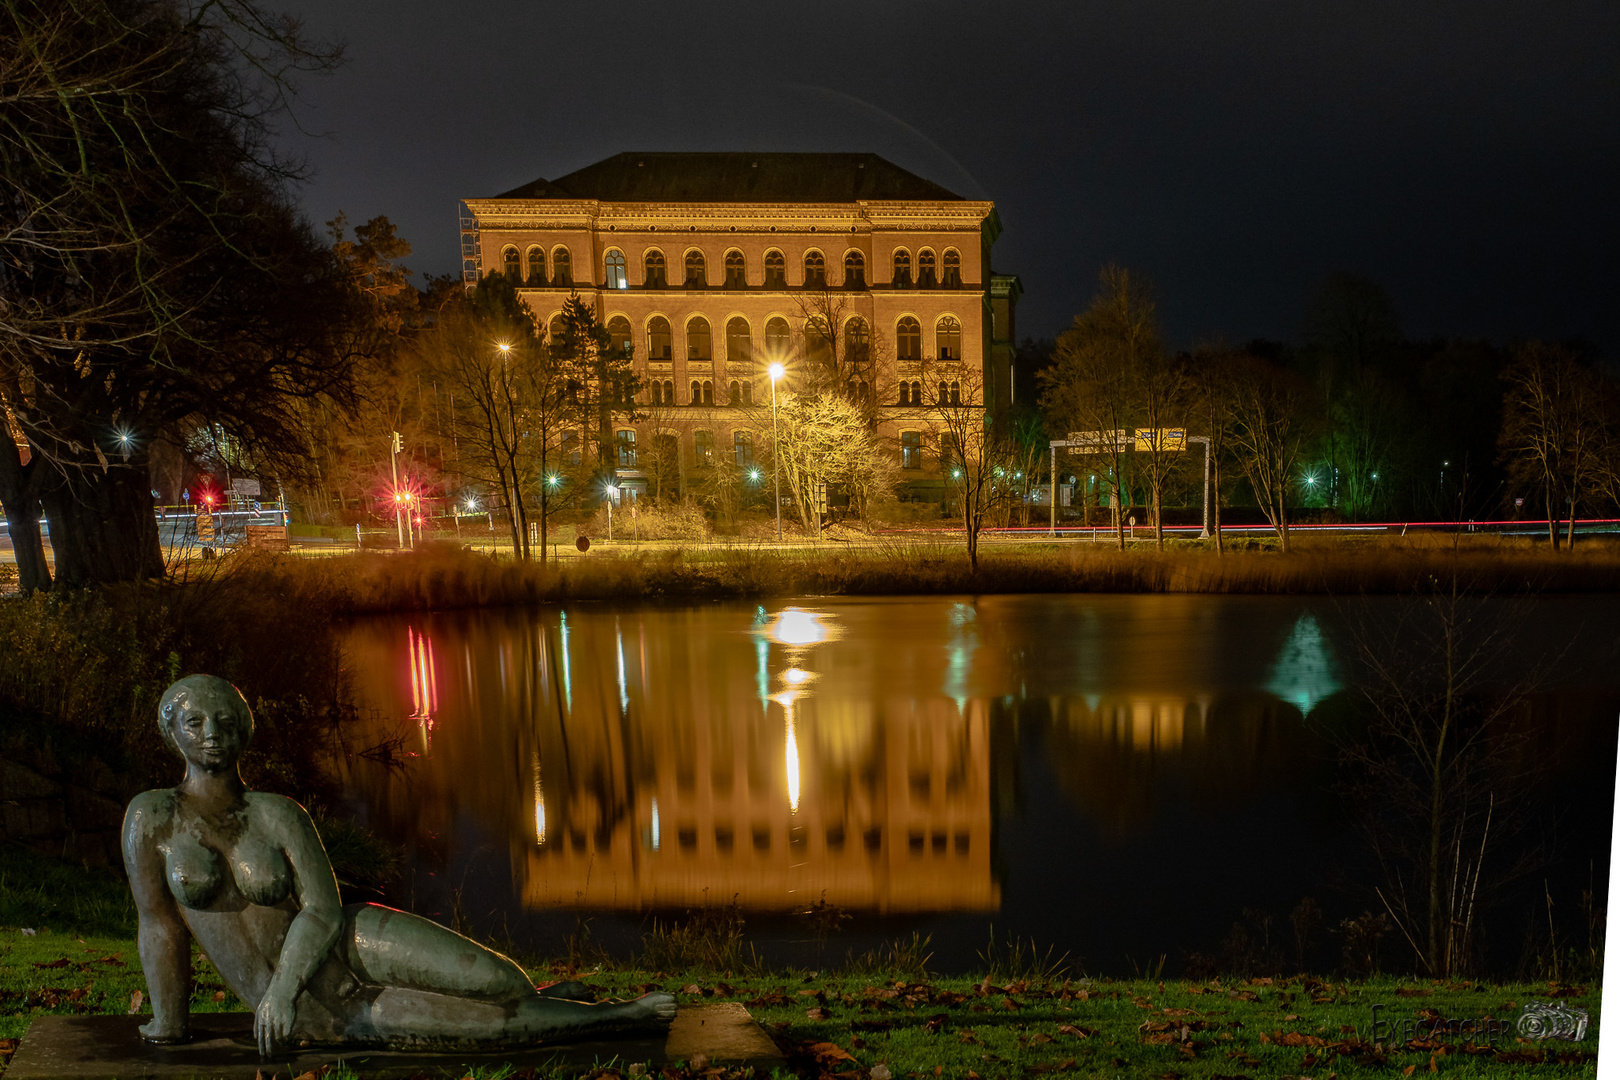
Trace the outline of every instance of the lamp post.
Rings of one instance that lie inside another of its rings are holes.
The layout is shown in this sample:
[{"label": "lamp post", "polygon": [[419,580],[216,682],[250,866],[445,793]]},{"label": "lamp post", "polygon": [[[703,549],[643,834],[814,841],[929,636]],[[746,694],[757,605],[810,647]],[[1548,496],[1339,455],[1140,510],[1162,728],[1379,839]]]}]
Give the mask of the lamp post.
[{"label": "lamp post", "polygon": [[397,471],[397,454],[401,448],[400,434],[394,430],[391,439],[390,449],[391,457],[391,468],[396,506],[396,525],[399,547],[403,549],[405,545],[404,530],[401,515],[401,509]]},{"label": "lamp post", "polygon": [[612,537],[612,528],[614,499],[618,494],[619,490],[615,485],[609,484],[605,486],[605,491],[608,497],[607,501],[608,519],[608,533],[607,538],[611,543]]},{"label": "lamp post", "polygon": [[780,362],[772,362],[767,369],[771,381],[773,430],[773,469],[775,484],[776,524],[777,539],[780,544],[782,540],[781,508],[780,501],[780,471],[777,410],[777,382],[784,375],[785,369]]}]

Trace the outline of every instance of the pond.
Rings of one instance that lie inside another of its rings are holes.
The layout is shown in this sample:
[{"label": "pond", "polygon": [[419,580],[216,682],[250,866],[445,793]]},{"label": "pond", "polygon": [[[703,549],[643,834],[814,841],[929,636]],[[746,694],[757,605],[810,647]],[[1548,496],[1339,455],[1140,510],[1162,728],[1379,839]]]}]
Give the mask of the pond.
[{"label": "pond", "polygon": [[[354,815],[407,851],[407,869],[386,900],[548,953],[581,926],[613,951],[630,952],[655,918],[735,903],[757,945],[771,960],[813,967],[915,932],[928,936],[937,969],[970,969],[995,939],[1032,941],[1095,973],[1128,974],[1164,963],[1167,974],[1275,933],[1297,960],[1322,971],[1337,964],[1339,922],[1372,909],[1377,870],[1348,799],[1338,751],[1355,722],[1357,655],[1425,612],[1417,600],[1125,595],[793,600],[675,607],[588,604],[367,619],[352,626],[346,644],[365,716],[338,765]],[[1547,834],[1535,871],[1496,900],[1485,935],[1493,965],[1510,969],[1524,957],[1529,898],[1550,895],[1561,917],[1574,917],[1584,888],[1606,897],[1620,669],[1611,597],[1553,597],[1511,611],[1480,604],[1479,618],[1503,617],[1511,644],[1487,674],[1500,693],[1537,678],[1522,706],[1541,778],[1527,799],[1500,812]],[[1289,917],[1309,897],[1315,910],[1298,941]],[[1410,962],[1393,939],[1382,949],[1397,964]]]}]

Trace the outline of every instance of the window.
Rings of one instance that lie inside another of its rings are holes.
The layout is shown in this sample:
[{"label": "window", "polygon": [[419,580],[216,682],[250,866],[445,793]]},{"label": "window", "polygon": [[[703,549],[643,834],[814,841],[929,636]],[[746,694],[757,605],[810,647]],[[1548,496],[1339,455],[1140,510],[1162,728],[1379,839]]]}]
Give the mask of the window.
[{"label": "window", "polygon": [[740,404],[740,383],[736,380],[732,380],[729,385],[727,403],[734,406]]},{"label": "window", "polygon": [[605,284],[607,289],[628,289],[627,267],[625,258],[621,251],[612,250],[607,253],[605,262],[606,270],[606,279]]},{"label": "window", "polygon": [[702,467],[713,466],[715,457],[715,444],[713,432],[700,430],[694,433],[695,462],[697,466]]},{"label": "window", "polygon": [[864,367],[870,362],[870,330],[863,318],[856,317],[849,320],[845,325],[845,357],[850,366],[858,369]]},{"label": "window", "polygon": [[751,466],[753,462],[753,452],[752,433],[744,430],[734,432],[734,459],[736,464],[741,467]]},{"label": "window", "polygon": [[609,320],[606,328],[610,339],[610,349],[614,354],[623,356],[627,358],[632,354],[632,332],[631,325],[627,319],[622,316],[615,316]]},{"label": "window", "polygon": [[508,247],[503,250],[504,274],[514,285],[521,282],[521,268],[519,252],[515,247]]},{"label": "window", "polygon": [[903,361],[916,361],[921,359],[921,338],[920,325],[915,318],[908,316],[901,319],[897,328],[898,358]]},{"label": "window", "polygon": [[672,380],[667,380],[663,382],[663,404],[672,406],[676,404],[674,384]]},{"label": "window", "polygon": [[689,361],[708,361],[712,359],[711,336],[708,322],[702,316],[695,316],[687,323],[686,332]]},{"label": "window", "polygon": [[580,393],[583,387],[577,380],[569,379],[565,385],[565,398],[567,402],[572,405],[576,405],[580,403]]},{"label": "window", "polygon": [[565,247],[557,247],[553,254],[553,282],[555,286],[566,287],[572,285],[571,270],[571,258],[569,250]]},{"label": "window", "polygon": [[728,404],[735,406],[752,404],[751,382],[746,380],[732,380],[729,385]]},{"label": "window", "polygon": [[694,406],[705,405],[713,406],[713,381],[701,380],[692,380],[691,385],[691,397],[690,404]]},{"label": "window", "polygon": [[670,325],[662,316],[653,318],[648,324],[648,357],[650,361],[667,363],[672,361],[672,337]]},{"label": "window", "polygon": [[528,249],[527,256],[527,271],[526,284],[530,287],[544,287],[546,282],[544,251],[538,245]]},{"label": "window", "polygon": [[899,248],[893,255],[893,276],[892,283],[894,287],[901,288],[911,287],[911,260],[909,252]]},{"label": "window", "polygon": [[581,454],[579,433],[575,431],[565,431],[562,436],[561,443],[561,452],[563,460],[570,465],[576,466],[581,463]]},{"label": "window", "polygon": [[616,434],[617,463],[620,468],[633,468],[636,464],[636,432],[632,429],[618,429]]},{"label": "window", "polygon": [[751,336],[749,324],[744,318],[737,317],[728,321],[726,328],[726,358],[728,363],[737,364],[751,363]]},{"label": "window", "polygon": [[821,253],[812,251],[806,254],[804,261],[804,287],[809,288],[826,288],[825,261]]},{"label": "window", "polygon": [[922,406],[922,390],[920,381],[912,381],[910,384],[910,404],[914,406]]},{"label": "window", "polygon": [[960,255],[955,249],[947,249],[943,255],[943,284],[947,287],[960,287],[962,283],[960,273]]},{"label": "window", "polygon": [[752,394],[752,382],[745,379],[742,383],[742,403],[745,405],[753,405]]},{"label": "window", "polygon": [[830,368],[833,364],[834,356],[833,348],[834,337],[826,322],[820,316],[813,316],[806,321],[805,330],[806,353],[811,365]]},{"label": "window", "polygon": [[789,325],[785,319],[776,316],[767,322],[765,332],[765,362],[784,362],[789,358],[791,350]]},{"label": "window", "polygon": [[940,318],[936,325],[936,343],[937,357],[940,362],[958,361],[962,359],[961,342],[961,325],[955,318],[947,315]]},{"label": "window", "polygon": [[685,274],[684,285],[688,288],[701,288],[707,285],[705,259],[700,251],[690,251],[685,258]]},{"label": "window", "polygon": [[555,345],[560,345],[566,333],[566,324],[560,312],[552,317],[548,325],[548,332],[549,340]]},{"label": "window", "polygon": [[937,286],[937,280],[935,270],[935,255],[930,249],[922,249],[918,255],[918,287],[923,288],[932,288]]},{"label": "window", "polygon": [[942,406],[949,403],[949,391],[947,382],[941,381],[938,385],[938,394],[937,403]]},{"label": "window", "polygon": [[783,255],[780,251],[772,250],[765,254],[765,276],[764,287],[769,288],[786,288],[785,271],[785,260]]},{"label": "window", "polygon": [[922,465],[921,433],[916,431],[908,431],[901,434],[901,453],[903,469],[920,469]]},{"label": "window", "polygon": [[746,267],[744,255],[739,251],[734,250],[727,253],[725,257],[725,289],[741,289],[746,288]]},{"label": "window", "polygon": [[951,381],[949,389],[949,403],[952,405],[958,405],[962,404],[960,383],[956,381]]},{"label": "window", "polygon": [[852,251],[845,255],[844,267],[845,273],[844,282],[845,288],[856,289],[865,289],[865,266],[863,253]]},{"label": "window", "polygon": [[644,288],[661,288],[667,285],[664,255],[657,251],[648,251],[644,258],[645,277]]}]

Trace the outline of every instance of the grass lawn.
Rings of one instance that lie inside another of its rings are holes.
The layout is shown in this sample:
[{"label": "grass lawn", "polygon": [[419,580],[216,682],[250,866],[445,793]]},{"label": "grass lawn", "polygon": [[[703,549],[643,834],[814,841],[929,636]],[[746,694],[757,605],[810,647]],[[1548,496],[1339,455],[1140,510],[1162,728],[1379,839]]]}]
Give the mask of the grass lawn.
[{"label": "grass lawn", "polygon": [[[605,996],[625,996],[656,988],[674,991],[681,1001],[742,1001],[784,1049],[798,1076],[874,1080],[941,1076],[988,1080],[1055,1073],[1076,1077],[1382,1077],[1439,1073],[1461,1076],[1594,1076],[1599,995],[1595,986],[1451,983],[1389,978],[1350,982],[1295,978],[1207,982],[1083,979],[1038,982],[966,977],[896,977],[877,974],[782,972],[738,976],[614,969],[575,973]],[[150,1012],[135,996],[145,989],[132,936],[45,931],[27,937],[16,927],[0,930],[0,1057],[8,1058],[33,1017],[52,1014]],[[1524,1004],[1534,998],[1588,1009],[1593,1021],[1583,1042],[1520,1042],[1512,1026]],[[245,1011],[205,960],[199,959],[192,1007],[198,1011]],[[1415,1029],[1435,1017],[1458,1020],[1505,1020],[1505,1033],[1489,1044]],[[539,983],[566,977],[564,966],[544,964],[530,968]]]}]

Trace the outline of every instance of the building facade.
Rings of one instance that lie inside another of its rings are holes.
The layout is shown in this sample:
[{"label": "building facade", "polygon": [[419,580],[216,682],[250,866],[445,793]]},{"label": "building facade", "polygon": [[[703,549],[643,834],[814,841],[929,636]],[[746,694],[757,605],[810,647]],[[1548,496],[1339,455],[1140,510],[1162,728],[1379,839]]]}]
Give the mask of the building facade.
[{"label": "building facade", "polygon": [[1003,407],[1010,403],[1013,313],[1018,279],[991,272],[991,249],[1000,227],[993,203],[966,199],[871,154],[648,153],[618,155],[553,181],[537,180],[491,199],[468,199],[462,225],[464,274],[470,285],[492,270],[509,275],[533,313],[549,327],[573,292],[592,305],[617,347],[629,346],[643,389],[637,396],[637,416],[616,431],[619,483],[632,491],[647,490],[649,447],[675,451],[681,478],[727,454],[739,464],[751,463],[761,410],[770,405],[769,365],[779,361],[787,371],[778,391],[790,393],[820,339],[862,361],[848,371],[847,394],[869,408],[875,428],[914,491],[940,484],[938,404],[951,402]]}]

